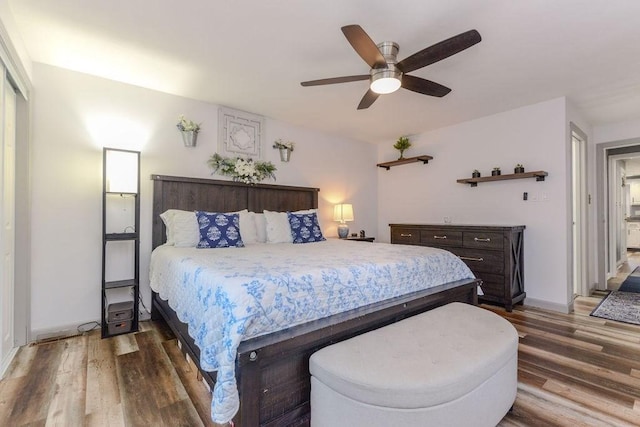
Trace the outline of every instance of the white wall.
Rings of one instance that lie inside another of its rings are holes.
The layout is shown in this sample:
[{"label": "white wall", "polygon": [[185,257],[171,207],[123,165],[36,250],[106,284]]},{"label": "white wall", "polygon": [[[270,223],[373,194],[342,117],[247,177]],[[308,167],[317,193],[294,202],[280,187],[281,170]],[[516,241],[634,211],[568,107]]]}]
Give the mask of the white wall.
[{"label": "white wall", "polygon": [[[567,293],[568,261],[568,193],[566,181],[568,176],[566,98],[559,98],[410,137],[414,145],[404,156],[427,154],[435,158],[426,165],[416,163],[378,171],[378,236],[389,242],[389,223],[443,223],[446,215],[456,224],[525,225],[525,260],[524,264],[526,303],[565,311],[569,303]],[[456,183],[456,179],[470,177],[473,168],[488,176],[493,167],[500,166],[504,174],[513,172],[513,166],[521,162],[527,171],[544,170],[550,173],[545,182],[537,182],[533,179],[480,183],[476,188]],[[399,153],[392,148],[394,140],[379,148],[378,161],[386,161],[396,159]],[[540,200],[545,193],[547,198],[545,202],[532,200],[535,196]],[[523,201],[523,192],[528,192],[529,201]]]},{"label": "white wall", "polygon": [[[149,307],[148,267],[151,245],[151,226],[152,174],[212,178],[205,161],[217,148],[217,105],[169,95],[36,63],[33,67],[33,98],[32,219],[32,282],[31,286],[32,340],[42,333],[65,330],[100,318],[102,178],[102,146],[141,150],[141,290],[145,303]],[[376,146],[310,131],[266,118],[264,156],[278,167],[276,184],[320,187],[320,219],[328,236],[336,235],[336,225],[331,219],[333,203],[353,202],[356,220],[350,224],[352,230],[375,230],[377,222]],[[175,126],[179,113],[203,124],[196,148],[185,148]],[[290,163],[280,163],[278,151],[270,147],[277,138],[294,141],[296,146]]]},{"label": "white wall", "polygon": [[640,137],[640,119],[636,120],[626,122],[595,126],[593,130],[594,135],[593,144],[597,144],[617,141],[621,141]]}]

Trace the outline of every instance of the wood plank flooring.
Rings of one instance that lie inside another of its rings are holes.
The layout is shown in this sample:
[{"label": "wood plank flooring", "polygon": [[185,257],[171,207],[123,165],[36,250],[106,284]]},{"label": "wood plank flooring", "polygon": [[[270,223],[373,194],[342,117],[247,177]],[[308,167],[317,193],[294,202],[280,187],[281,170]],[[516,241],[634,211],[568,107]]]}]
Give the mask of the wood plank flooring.
[{"label": "wood plank flooring", "polygon": [[[170,331],[161,322],[142,322],[140,332],[102,340],[98,331],[63,340],[22,347],[4,379],[0,383],[0,426],[125,426],[216,426],[209,419],[210,395],[191,364],[184,359]],[[640,327],[588,316],[601,296],[577,299],[575,313],[567,315],[519,306],[510,314],[497,307],[483,306],[510,320],[520,335],[518,393],[514,408],[501,422],[499,426],[640,426]]]}]

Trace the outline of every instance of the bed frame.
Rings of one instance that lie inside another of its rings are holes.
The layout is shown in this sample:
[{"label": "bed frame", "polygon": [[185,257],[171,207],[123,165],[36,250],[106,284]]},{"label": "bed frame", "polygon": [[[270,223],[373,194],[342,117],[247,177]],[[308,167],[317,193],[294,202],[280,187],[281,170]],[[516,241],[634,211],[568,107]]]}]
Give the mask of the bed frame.
[{"label": "bed frame", "polygon": [[[480,280],[461,280],[370,305],[270,334],[243,341],[239,346],[236,364],[236,373],[241,405],[238,413],[233,420],[236,427],[308,426],[310,421],[310,378],[308,363],[310,355],[321,348],[453,301],[477,304],[477,286]],[[202,210],[229,212],[246,208],[261,213],[264,209],[276,211],[291,211],[318,207],[318,188],[258,184],[250,185],[228,181],[152,175],[154,181],[152,247],[156,247],[165,242],[165,226],[158,215],[167,209]],[[187,332],[187,325],[179,321],[174,311],[154,292],[152,296],[152,320],[164,319],[181,343],[183,351],[190,355],[199,368],[199,350]],[[215,373],[201,371],[203,377],[212,388],[215,383]]]}]

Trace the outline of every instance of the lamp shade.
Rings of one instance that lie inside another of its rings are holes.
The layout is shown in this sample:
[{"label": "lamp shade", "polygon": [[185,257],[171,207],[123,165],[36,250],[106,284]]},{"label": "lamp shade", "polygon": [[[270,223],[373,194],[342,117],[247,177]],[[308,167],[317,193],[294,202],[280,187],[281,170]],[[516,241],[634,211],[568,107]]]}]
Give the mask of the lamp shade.
[{"label": "lamp shade", "polygon": [[354,221],[354,216],[352,204],[339,204],[334,206],[334,221],[339,221],[343,223],[347,221]]},{"label": "lamp shade", "polygon": [[139,152],[133,151],[104,148],[105,187],[105,191],[111,193],[138,193],[139,173]]}]

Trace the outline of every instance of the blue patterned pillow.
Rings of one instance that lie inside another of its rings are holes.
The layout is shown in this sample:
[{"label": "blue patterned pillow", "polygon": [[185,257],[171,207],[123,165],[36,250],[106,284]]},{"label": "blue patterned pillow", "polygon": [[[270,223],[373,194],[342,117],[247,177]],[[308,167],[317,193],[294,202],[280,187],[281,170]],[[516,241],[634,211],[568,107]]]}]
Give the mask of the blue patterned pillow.
[{"label": "blue patterned pillow", "polygon": [[287,212],[289,222],[291,229],[291,234],[293,239],[293,243],[304,243],[317,242],[327,240],[323,237],[316,213],[302,214],[298,214]]},{"label": "blue patterned pillow", "polygon": [[245,247],[241,237],[239,223],[239,214],[236,213],[232,214],[209,212],[199,211],[195,211],[199,228],[200,238],[197,248],[214,248],[237,247]]}]

